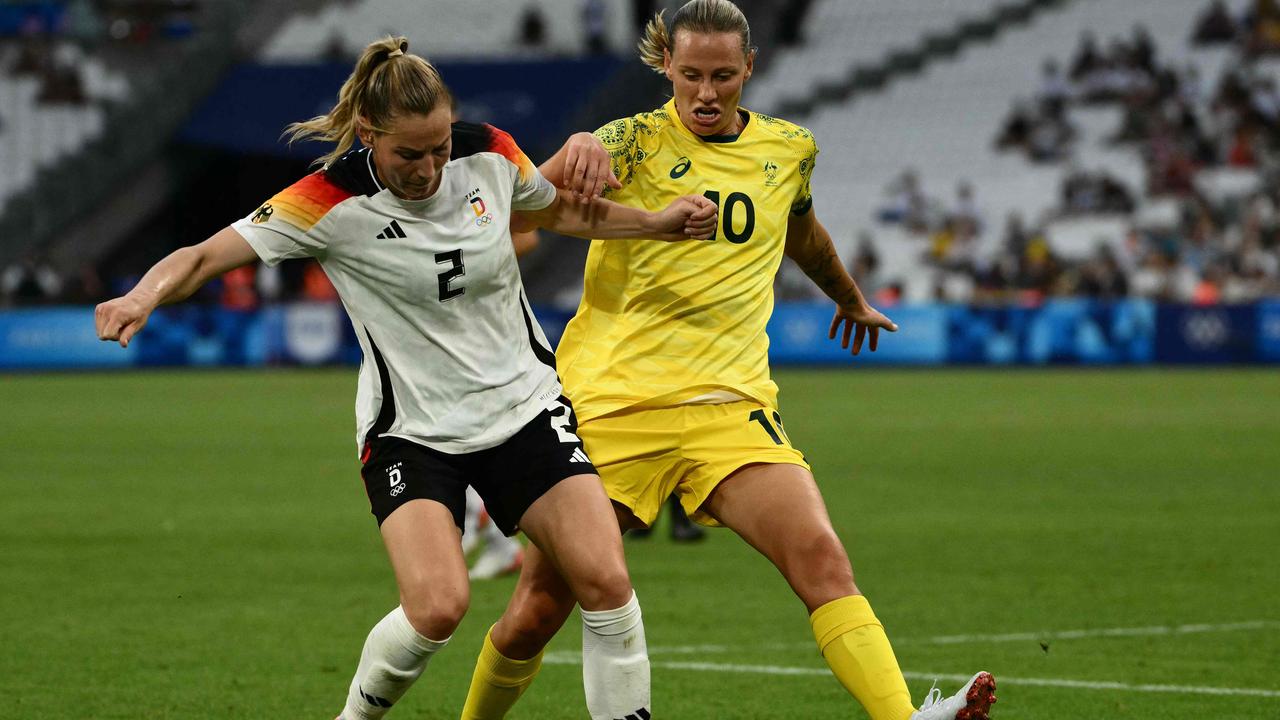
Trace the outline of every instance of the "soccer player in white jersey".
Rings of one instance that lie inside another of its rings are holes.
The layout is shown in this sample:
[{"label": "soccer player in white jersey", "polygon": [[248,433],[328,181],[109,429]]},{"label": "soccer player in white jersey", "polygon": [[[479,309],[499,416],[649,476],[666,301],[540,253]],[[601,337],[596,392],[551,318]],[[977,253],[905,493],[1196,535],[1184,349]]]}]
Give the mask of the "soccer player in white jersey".
[{"label": "soccer player in white jersey", "polygon": [[405,38],[388,38],[367,46],[330,113],[289,127],[293,137],[316,137],[337,143],[322,168],[278,194],[251,214],[199,244],[178,250],[156,264],[128,294],[97,306],[95,321],[100,338],[127,345],[157,306],[186,298],[207,281],[241,265],[309,256],[318,260],[343,300],[364,352],[356,396],[357,442],[366,489],[398,583],[401,603],[370,631],[340,716],[343,720],[382,718],[451,637],[470,601],[467,574],[459,539],[466,485],[477,488],[494,522],[508,534],[520,529],[557,564],[583,610],[583,676],[591,718],[649,717],[649,667],[639,606],[633,592],[609,500],[576,432],[576,419],[555,373],[553,355],[525,299],[508,228],[514,212],[561,233],[590,237],[680,239],[709,237],[717,219],[714,205],[700,197],[682,197],[656,213],[599,200],[583,206],[545,180],[507,134],[491,127],[450,122],[449,93],[434,66],[410,53]]}]

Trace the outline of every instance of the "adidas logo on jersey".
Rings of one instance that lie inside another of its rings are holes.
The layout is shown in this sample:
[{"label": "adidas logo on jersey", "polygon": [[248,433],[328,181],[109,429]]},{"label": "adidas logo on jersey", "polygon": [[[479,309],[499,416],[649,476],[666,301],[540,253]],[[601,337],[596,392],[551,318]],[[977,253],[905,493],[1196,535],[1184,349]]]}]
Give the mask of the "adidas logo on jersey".
[{"label": "adidas logo on jersey", "polygon": [[377,239],[403,238],[408,237],[396,220],[392,220],[391,222],[381,233],[377,235]]},{"label": "adidas logo on jersey", "polygon": [[575,448],[571,456],[570,461],[572,463],[584,463],[589,464],[592,462],[581,448]]}]

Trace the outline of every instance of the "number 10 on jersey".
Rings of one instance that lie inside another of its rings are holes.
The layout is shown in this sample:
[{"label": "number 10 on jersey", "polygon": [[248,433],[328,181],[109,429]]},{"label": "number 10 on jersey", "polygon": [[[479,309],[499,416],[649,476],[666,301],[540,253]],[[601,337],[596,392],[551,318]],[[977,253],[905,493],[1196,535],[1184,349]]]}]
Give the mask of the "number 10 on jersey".
[{"label": "number 10 on jersey", "polygon": [[[716,204],[720,219],[720,224],[723,228],[725,237],[730,243],[741,244],[747,242],[753,234],[755,227],[755,215],[754,204],[749,196],[741,192],[731,192],[725,197],[722,205],[721,192],[717,190],[707,190],[702,195]],[[742,217],[741,231],[734,229],[738,226],[739,213]],[[717,240],[717,234],[713,234],[707,241],[713,241]]]}]

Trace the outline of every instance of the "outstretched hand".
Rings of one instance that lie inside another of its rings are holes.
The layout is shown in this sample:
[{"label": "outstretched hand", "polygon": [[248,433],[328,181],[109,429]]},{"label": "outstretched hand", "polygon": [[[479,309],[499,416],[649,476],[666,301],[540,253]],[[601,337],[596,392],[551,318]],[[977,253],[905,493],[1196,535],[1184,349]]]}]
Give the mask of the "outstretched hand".
[{"label": "outstretched hand", "polygon": [[586,204],[602,194],[606,185],[614,189],[621,189],[622,185],[613,173],[611,157],[600,141],[593,134],[584,132],[573,135],[565,145],[566,152],[562,187],[571,192],[575,200],[581,204]]},{"label": "outstretched hand", "polygon": [[118,341],[121,347],[127,347],[131,339],[145,326],[151,310],[142,303],[126,295],[100,304],[95,308],[95,323],[98,336],[102,341]]},{"label": "outstretched hand", "polygon": [[718,209],[715,203],[702,195],[689,195],[677,198],[666,208],[657,214],[653,238],[661,240],[674,241],[689,239],[707,240],[715,234],[718,221]]},{"label": "outstretched hand", "polygon": [[860,351],[866,336],[870,336],[869,349],[873,352],[877,350],[879,331],[883,329],[895,333],[899,326],[870,305],[863,304],[854,307],[837,306],[829,331],[829,339],[835,339],[838,330],[843,323],[843,330],[841,347],[849,350],[851,333],[853,337],[852,354],[856,356]]}]

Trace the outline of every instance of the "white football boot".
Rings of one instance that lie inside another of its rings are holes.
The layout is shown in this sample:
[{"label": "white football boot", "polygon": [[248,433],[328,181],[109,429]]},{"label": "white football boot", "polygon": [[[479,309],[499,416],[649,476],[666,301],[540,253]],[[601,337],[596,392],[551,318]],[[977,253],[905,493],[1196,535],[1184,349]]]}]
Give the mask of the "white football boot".
[{"label": "white football boot", "polygon": [[469,577],[473,580],[485,580],[519,572],[523,563],[523,548],[517,539],[504,537],[500,540],[489,539],[483,551],[469,571]]},{"label": "white football boot", "polygon": [[931,689],[920,709],[911,715],[910,720],[989,720],[990,706],[996,702],[995,690],[996,686],[994,677],[989,672],[979,672],[955,694],[944,699],[940,690],[935,687]]}]

